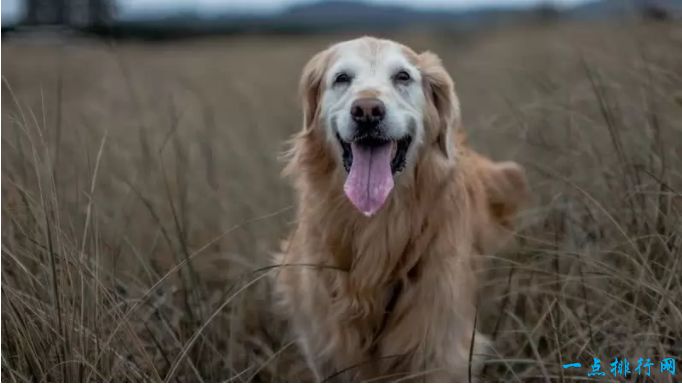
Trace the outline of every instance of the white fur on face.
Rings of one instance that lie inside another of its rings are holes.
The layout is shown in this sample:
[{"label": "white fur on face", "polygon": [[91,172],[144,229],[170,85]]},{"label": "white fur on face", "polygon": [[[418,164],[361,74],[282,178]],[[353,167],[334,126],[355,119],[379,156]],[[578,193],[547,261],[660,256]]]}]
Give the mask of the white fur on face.
[{"label": "white fur on face", "polygon": [[[351,141],[354,135],[355,125],[351,115],[351,105],[355,100],[371,95],[378,98],[384,103],[386,110],[384,121],[386,129],[385,133],[388,138],[398,140],[410,135],[413,139],[407,155],[408,165],[415,149],[424,137],[423,112],[425,101],[420,70],[408,60],[401,46],[393,42],[383,40],[368,42],[364,39],[357,39],[338,44],[332,48],[333,58],[323,79],[324,92],[321,101],[321,117],[325,123],[328,138],[340,152],[339,145],[336,138],[336,133],[346,142]],[[396,81],[396,76],[401,70],[409,73],[410,81]],[[343,73],[349,76],[350,82],[334,83],[338,75]]]}]

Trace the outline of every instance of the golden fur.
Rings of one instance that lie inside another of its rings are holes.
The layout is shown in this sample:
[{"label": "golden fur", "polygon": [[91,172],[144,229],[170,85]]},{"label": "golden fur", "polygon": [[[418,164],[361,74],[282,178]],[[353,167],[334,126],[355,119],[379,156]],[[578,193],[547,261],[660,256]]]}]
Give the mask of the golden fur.
[{"label": "golden fur", "polygon": [[[367,218],[354,208],[343,193],[344,171],[330,150],[319,117],[319,101],[324,89],[321,79],[335,53],[333,47],[316,55],[305,68],[301,83],[304,108],[304,128],[293,139],[285,174],[292,178],[298,198],[296,226],[277,259],[280,265],[275,280],[275,288],[305,355],[318,380],[362,380],[375,379],[446,380],[465,381],[468,377],[476,308],[477,269],[483,254],[495,251],[510,237],[511,220],[527,195],[523,170],[513,162],[495,163],[467,148],[463,135],[458,133],[459,111],[452,81],[434,54],[426,52],[419,55],[404,46],[404,52],[421,71],[427,102],[424,112],[425,137],[410,170],[402,174],[384,207],[373,217]],[[382,44],[383,40],[364,38],[371,44]],[[477,334],[477,346],[485,339]]]}]

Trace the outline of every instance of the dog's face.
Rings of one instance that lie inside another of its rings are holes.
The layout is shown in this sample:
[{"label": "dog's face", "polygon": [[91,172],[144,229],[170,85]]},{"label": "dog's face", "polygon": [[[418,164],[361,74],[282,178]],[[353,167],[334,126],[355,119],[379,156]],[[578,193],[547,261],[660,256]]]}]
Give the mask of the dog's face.
[{"label": "dog's face", "polygon": [[380,209],[393,189],[396,180],[404,171],[409,171],[419,157],[419,152],[433,146],[446,157],[450,156],[453,140],[448,131],[459,121],[459,109],[452,82],[436,56],[428,52],[418,55],[408,48],[395,42],[366,37],[337,44],[313,57],[304,70],[302,85],[306,129],[322,129],[339,168],[346,173],[344,191],[353,204],[365,215],[371,216]]}]

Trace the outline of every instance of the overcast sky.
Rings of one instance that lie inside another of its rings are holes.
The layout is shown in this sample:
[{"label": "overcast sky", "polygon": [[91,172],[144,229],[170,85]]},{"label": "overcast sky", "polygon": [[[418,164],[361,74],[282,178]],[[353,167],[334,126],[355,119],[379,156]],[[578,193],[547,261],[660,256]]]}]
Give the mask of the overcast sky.
[{"label": "overcast sky", "polygon": [[[117,0],[119,13],[123,17],[132,17],[141,14],[174,12],[178,10],[192,10],[202,13],[211,13],[217,11],[254,12],[260,13],[275,12],[293,4],[309,3],[319,0]],[[586,0],[417,0],[364,0],[372,3],[401,5],[418,8],[445,9],[460,9],[499,6],[524,7],[548,2],[561,6],[569,6],[588,1]],[[3,23],[15,22],[21,15],[23,11],[23,5],[26,0],[1,0],[2,16]]]}]

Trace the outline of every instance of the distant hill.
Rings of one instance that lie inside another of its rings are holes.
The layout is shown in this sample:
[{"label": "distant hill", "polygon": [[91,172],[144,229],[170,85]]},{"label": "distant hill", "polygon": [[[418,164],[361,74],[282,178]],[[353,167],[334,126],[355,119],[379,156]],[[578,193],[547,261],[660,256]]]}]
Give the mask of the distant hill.
[{"label": "distant hill", "polygon": [[524,10],[514,10],[502,8],[485,8],[466,11],[419,10],[397,6],[388,5],[370,4],[361,1],[334,0],[303,5],[295,6],[275,17],[275,22],[292,26],[298,26],[310,28],[350,28],[361,27],[375,29],[395,28],[407,25],[456,26],[462,27],[471,26],[481,22],[498,21],[505,19],[509,19],[528,12]]},{"label": "distant hill", "polygon": [[668,17],[679,18],[682,13],[682,0],[596,0],[578,6],[566,12],[566,16],[573,19],[594,20],[613,18],[617,18],[632,17],[640,15],[654,15],[657,13],[666,13]]},{"label": "distant hill", "polygon": [[587,20],[596,20],[629,17],[641,14],[643,10],[651,12],[657,11],[678,18],[682,10],[682,0],[597,0],[564,10],[545,5],[534,8],[499,8],[484,7],[467,10],[434,10],[409,8],[400,6],[370,3],[359,0],[327,0],[293,6],[279,13],[268,15],[217,13],[203,17],[187,13],[153,21],[155,25],[164,24],[186,27],[192,29],[223,29],[288,30],[295,31],[359,29],[369,30],[401,28],[407,26],[426,26],[442,28],[469,28],[496,23],[523,19],[548,17]]},{"label": "distant hill", "polygon": [[579,20],[602,20],[644,16],[655,19],[679,19],[682,12],[682,0],[597,0],[566,9],[559,9],[546,4],[535,8],[478,8],[467,10],[423,10],[393,5],[370,3],[359,0],[327,0],[293,6],[281,12],[267,15],[223,12],[203,14],[187,9],[171,14],[150,14],[131,20],[119,20],[103,29],[92,31],[121,37],[168,38],[208,34],[249,32],[266,33],[306,33],[351,30],[355,32],[374,32],[415,26],[451,30],[467,30],[501,23],[564,19]]},{"label": "distant hill", "polygon": [[410,26],[424,26],[432,28],[449,29],[473,28],[478,26],[515,20],[524,15],[531,14],[529,10],[501,8],[482,8],[464,11],[422,10],[392,5],[372,4],[357,0],[329,0],[293,6],[279,13],[270,15],[216,13],[202,17],[194,13],[185,12],[158,18],[123,22],[118,25],[118,30],[128,30],[157,32],[179,34],[212,33],[245,31],[268,32],[304,32],[349,30],[364,31],[390,30]]}]

